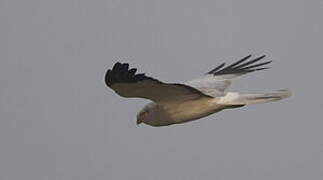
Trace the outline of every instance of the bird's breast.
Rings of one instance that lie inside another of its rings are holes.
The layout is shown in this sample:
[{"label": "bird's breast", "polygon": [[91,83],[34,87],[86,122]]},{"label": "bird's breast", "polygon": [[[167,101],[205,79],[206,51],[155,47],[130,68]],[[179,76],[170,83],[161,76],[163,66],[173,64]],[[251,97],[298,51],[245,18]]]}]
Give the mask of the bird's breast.
[{"label": "bird's breast", "polygon": [[160,110],[161,112],[161,118],[171,124],[182,123],[198,119],[206,116],[219,111],[223,109],[223,106],[219,105],[215,103],[214,99],[210,98],[200,98],[200,99],[188,101],[176,104],[172,104],[164,106],[162,106]]}]

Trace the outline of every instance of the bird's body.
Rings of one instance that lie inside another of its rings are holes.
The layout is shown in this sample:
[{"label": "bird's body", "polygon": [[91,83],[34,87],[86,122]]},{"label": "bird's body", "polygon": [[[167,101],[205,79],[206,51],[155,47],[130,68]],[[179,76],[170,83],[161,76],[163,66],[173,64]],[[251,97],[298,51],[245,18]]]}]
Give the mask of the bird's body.
[{"label": "bird's body", "polygon": [[152,102],[147,105],[150,109],[150,111],[153,111],[155,115],[150,121],[143,121],[143,122],[152,126],[162,126],[174,124],[178,124],[187,122],[191,121],[207,116],[216,112],[220,111],[226,107],[223,106],[216,103],[215,99],[209,98],[201,98],[203,99],[189,100],[191,101],[182,102],[178,104],[174,104],[162,105]]},{"label": "bird's body", "polygon": [[183,123],[195,120],[209,115],[225,109],[242,107],[248,104],[255,104],[279,100],[290,96],[289,90],[281,90],[270,93],[248,94],[244,94],[232,92],[225,92],[225,89],[230,85],[232,80],[244,74],[266,68],[259,67],[270,63],[270,61],[254,64],[263,58],[264,56],[245,62],[250,56],[244,58],[224,68],[224,63],[210,71],[204,77],[189,81],[184,84],[170,84],[164,83],[152,78],[145,76],[145,74],[136,74],[136,69],[130,69],[128,64],[116,63],[112,69],[107,72],[105,81],[108,86],[112,88],[115,92],[124,97],[139,97],[149,99],[153,101],[145,106],[137,115],[137,124],[144,123],[153,126],[164,126]]}]

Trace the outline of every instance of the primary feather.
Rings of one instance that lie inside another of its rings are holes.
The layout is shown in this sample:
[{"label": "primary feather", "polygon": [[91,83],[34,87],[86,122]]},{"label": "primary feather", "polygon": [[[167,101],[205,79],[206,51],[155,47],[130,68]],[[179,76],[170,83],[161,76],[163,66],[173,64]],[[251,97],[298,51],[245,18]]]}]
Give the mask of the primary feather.
[{"label": "primary feather", "polygon": [[224,63],[208,72],[205,76],[186,82],[185,84],[196,88],[200,90],[204,93],[211,96],[215,97],[224,96],[226,88],[230,86],[233,80],[234,80],[242,75],[252,72],[261,70],[268,69],[268,67],[262,67],[272,62],[268,61],[261,63],[255,64],[266,56],[264,55],[249,61],[246,60],[250,59],[251,55],[249,55],[226,67]]}]

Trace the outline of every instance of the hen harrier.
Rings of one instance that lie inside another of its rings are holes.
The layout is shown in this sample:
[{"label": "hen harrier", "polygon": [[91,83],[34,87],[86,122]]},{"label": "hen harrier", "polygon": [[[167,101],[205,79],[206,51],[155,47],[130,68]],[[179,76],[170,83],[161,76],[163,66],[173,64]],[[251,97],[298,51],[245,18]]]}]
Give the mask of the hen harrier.
[{"label": "hen harrier", "polygon": [[144,73],[136,74],[137,69],[133,68],[129,70],[129,64],[125,63],[122,64],[118,62],[112,68],[107,71],[105,78],[106,85],[114,90],[119,95],[125,97],[145,98],[154,101],[147,104],[137,115],[137,124],[144,123],[153,126],[164,126],[192,121],[220,111],[224,109],[243,107],[248,104],[254,104],[280,100],[289,97],[291,93],[287,90],[279,90],[271,93],[249,94],[245,94],[234,92],[225,92],[225,89],[230,85],[233,80],[242,75],[255,71],[269,69],[263,66],[272,62],[269,61],[257,63],[266,56],[263,56],[247,61],[251,56],[250,55],[230,65],[225,67],[225,63],[222,64],[205,74],[203,77],[189,81],[183,84],[173,83],[165,83],[145,75]]}]

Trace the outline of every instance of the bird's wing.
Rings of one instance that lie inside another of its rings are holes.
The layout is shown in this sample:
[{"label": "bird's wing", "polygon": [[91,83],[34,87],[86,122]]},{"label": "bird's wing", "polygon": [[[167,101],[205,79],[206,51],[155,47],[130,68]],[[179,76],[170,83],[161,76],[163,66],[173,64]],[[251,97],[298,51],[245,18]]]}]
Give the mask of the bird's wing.
[{"label": "bird's wing", "polygon": [[255,71],[263,70],[269,67],[262,67],[272,62],[268,61],[259,63],[256,63],[266,56],[261,56],[257,58],[247,61],[252,55],[248,55],[240,60],[228,66],[225,66],[225,63],[222,64],[208,72],[206,75],[200,78],[189,81],[184,84],[194,87],[199,90],[208,95],[215,97],[217,97],[225,95],[225,89],[230,85],[232,81],[242,75]]},{"label": "bird's wing", "polygon": [[113,67],[113,68],[108,70],[105,77],[105,81],[106,85],[114,90],[118,94],[123,97],[129,97],[146,98],[161,104],[163,103],[178,102],[204,97],[211,97],[194,88],[187,85],[181,84],[174,84],[164,83],[160,81],[147,76],[143,73],[139,74],[136,74],[137,69],[133,68],[129,70],[129,64],[125,63],[122,64],[118,62]]}]

